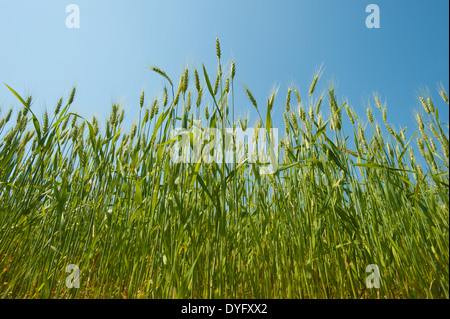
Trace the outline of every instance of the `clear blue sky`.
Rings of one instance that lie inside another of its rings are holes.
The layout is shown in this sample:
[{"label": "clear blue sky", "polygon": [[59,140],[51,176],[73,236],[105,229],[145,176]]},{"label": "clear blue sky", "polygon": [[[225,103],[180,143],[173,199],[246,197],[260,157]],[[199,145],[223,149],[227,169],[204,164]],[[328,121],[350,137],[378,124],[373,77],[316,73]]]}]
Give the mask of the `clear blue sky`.
[{"label": "clear blue sky", "polygon": [[[210,73],[216,73],[215,38],[219,37],[222,49],[223,62],[228,63],[234,58],[237,68],[235,88],[239,91],[236,98],[237,115],[243,116],[251,112],[251,126],[256,119],[250,103],[243,93],[243,85],[248,86],[259,103],[264,109],[267,97],[275,86],[280,88],[275,107],[275,123],[282,127],[281,115],[284,107],[287,86],[292,85],[306,97],[315,69],[323,63],[324,73],[317,90],[324,90],[332,81],[336,86],[339,100],[347,98],[358,114],[365,117],[366,102],[375,91],[387,102],[389,122],[398,127],[408,126],[407,137],[417,130],[412,113],[420,108],[416,98],[420,89],[429,88],[431,95],[437,100],[437,84],[442,83],[448,92],[449,81],[449,2],[445,0],[370,0],[259,1],[254,0],[226,1],[194,0],[190,1],[60,0],[0,0],[0,82],[6,83],[25,96],[32,94],[34,98],[33,108],[40,115],[45,108],[53,109],[61,95],[67,97],[73,86],[77,85],[77,94],[72,110],[90,118],[95,113],[101,121],[106,119],[112,103],[120,102],[126,108],[127,122],[137,119],[140,92],[145,88],[147,100],[161,95],[165,82],[161,77],[144,67],[154,65],[164,69],[176,84],[185,66],[194,66],[200,69],[203,61]],[[381,29],[366,29],[366,5],[376,3],[380,9]],[[80,7],[80,29],[66,29],[66,6],[73,3]],[[2,109],[19,106],[18,101],[2,84],[0,90],[0,105]],[[442,117],[448,118],[448,106],[440,103]]]}]

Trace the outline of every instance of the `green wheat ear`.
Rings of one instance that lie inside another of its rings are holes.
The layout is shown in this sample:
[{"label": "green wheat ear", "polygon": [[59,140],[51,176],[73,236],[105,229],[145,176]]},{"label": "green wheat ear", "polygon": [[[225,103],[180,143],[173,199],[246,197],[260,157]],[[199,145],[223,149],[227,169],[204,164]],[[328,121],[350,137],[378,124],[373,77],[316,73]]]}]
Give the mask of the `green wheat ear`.
[{"label": "green wheat ear", "polygon": [[140,98],[139,106],[141,110],[142,109],[144,102],[144,91],[142,91]]},{"label": "green wheat ear", "polygon": [[196,88],[198,92],[201,90],[199,75],[197,69],[194,69],[194,73],[195,83]]},{"label": "green wheat ear", "polygon": [[58,115],[62,104],[62,98],[59,99],[61,100],[59,100],[55,109],[55,115]]},{"label": "green wheat ear", "polygon": [[153,103],[151,110],[151,114],[152,114],[151,118],[152,118],[158,114],[159,110],[158,102],[156,98],[155,101]]},{"label": "green wheat ear", "polygon": [[378,96],[374,96],[376,97],[374,98],[376,103],[377,108],[380,110],[382,110],[382,107],[380,102]]},{"label": "green wheat ear", "polygon": [[167,89],[168,88],[164,87],[164,92],[163,103],[163,107],[164,109],[167,105],[168,101],[168,94]]},{"label": "green wheat ear", "polygon": [[148,107],[145,111],[144,117],[143,118],[143,122],[144,124],[148,122],[149,118],[149,110]]},{"label": "green wheat ear", "polygon": [[189,80],[189,75],[188,68],[186,68],[183,76],[182,79],[181,91],[183,94],[187,91]]},{"label": "green wheat ear", "polygon": [[300,95],[300,94],[295,88],[294,92],[297,100],[300,105],[302,101]]},{"label": "green wheat ear", "polygon": [[251,102],[254,106],[257,110],[258,109],[256,100],[255,99],[248,88],[245,88],[245,90]]},{"label": "green wheat ear", "polygon": [[173,88],[173,84],[171,80],[167,75],[165,72],[160,69],[156,67],[152,67],[151,70],[161,75],[168,80],[168,81]]},{"label": "green wheat ear", "polygon": [[221,77],[222,77],[222,70],[220,64],[218,64],[218,70],[213,91],[213,95],[216,95],[218,90],[219,85]]},{"label": "green wheat ear", "polygon": [[[70,106],[73,102],[76,90],[76,87],[74,87],[71,92],[70,96],[69,97],[68,103]],[[30,103],[27,102],[29,106]],[[30,101],[31,103],[31,98]]]},{"label": "green wheat ear", "polygon": [[233,60],[231,63],[231,73],[230,71],[231,75],[231,78],[234,79],[236,71],[235,63]]},{"label": "green wheat ear", "polygon": [[199,88],[201,89],[198,92],[198,94],[196,104],[197,108],[199,108],[202,100],[203,92],[203,88]]},{"label": "green wheat ear", "polygon": [[179,100],[180,92],[181,94],[184,87],[185,79],[184,81],[184,76],[183,74],[180,78],[180,79],[178,87],[177,92],[173,101],[173,105],[177,105]]},{"label": "green wheat ear", "polygon": [[219,61],[221,58],[221,53],[219,40],[220,39],[216,38],[216,55]]},{"label": "green wheat ear", "polygon": [[288,88],[286,100],[285,107],[286,112],[289,113],[290,109],[291,92],[291,88]]},{"label": "green wheat ear", "polygon": [[431,99],[432,98],[427,98],[428,105],[431,113],[434,113],[435,112],[435,108],[433,103]]},{"label": "green wheat ear", "polygon": [[370,123],[373,124],[374,124],[374,121],[372,111],[370,108],[367,108],[366,113],[367,113],[367,117]]},{"label": "green wheat ear", "polygon": [[230,81],[228,77],[226,80],[224,91],[227,93],[229,93],[230,83]]},{"label": "green wheat ear", "polygon": [[309,95],[310,97],[313,93],[318,80],[318,76],[317,74],[314,78],[309,90]]},{"label": "green wheat ear", "polygon": [[444,89],[441,89],[439,92],[441,97],[445,103],[449,104],[449,100],[447,95]]},{"label": "green wheat ear", "polygon": [[188,91],[188,93],[186,101],[186,108],[187,112],[189,112],[191,108],[191,91]]},{"label": "green wheat ear", "polygon": [[321,96],[318,101],[316,108],[316,112],[315,110],[316,115],[319,115],[320,111],[320,109],[323,99],[323,97]]}]

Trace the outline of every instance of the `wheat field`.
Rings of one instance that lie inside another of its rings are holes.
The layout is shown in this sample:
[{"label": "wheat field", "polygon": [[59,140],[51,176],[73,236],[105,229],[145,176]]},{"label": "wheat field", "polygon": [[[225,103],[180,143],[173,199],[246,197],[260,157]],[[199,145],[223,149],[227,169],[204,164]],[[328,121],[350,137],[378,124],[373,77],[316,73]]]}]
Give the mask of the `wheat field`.
[{"label": "wheat field", "polygon": [[[149,74],[165,80],[164,95],[150,99],[142,91],[139,117],[128,132],[123,128],[124,109],[113,104],[106,124],[93,117],[86,119],[72,112],[70,107],[76,97],[76,89],[61,99],[54,109],[41,115],[33,112],[32,97],[23,97],[9,86],[21,106],[0,111],[0,298],[449,298],[449,144],[448,125],[439,116],[439,109],[448,107],[448,96],[443,86],[438,88],[441,100],[425,96],[418,98],[424,108],[416,113],[417,127],[412,133],[396,127],[388,117],[389,108],[375,95],[372,108],[355,110],[339,98],[332,86],[324,93],[315,91],[321,76],[320,69],[307,89],[288,88],[286,95],[272,93],[264,104],[258,104],[250,90],[235,84],[236,64],[222,62],[220,43],[216,40],[217,70],[207,71],[205,67],[186,69],[177,82],[155,66]],[[284,127],[279,129],[278,166],[273,174],[261,174],[261,164],[248,161],[217,162],[175,163],[169,153],[176,142],[169,134],[176,126],[189,130],[200,117],[203,128],[214,127],[224,134],[226,128],[239,128],[246,132],[250,119],[235,117],[235,92],[244,89],[259,118],[253,128],[273,129],[274,105],[282,116]],[[66,267],[72,263],[79,267],[79,288],[68,288]],[[367,288],[368,265],[378,265],[379,288]],[[377,124],[375,112],[384,120]]]}]

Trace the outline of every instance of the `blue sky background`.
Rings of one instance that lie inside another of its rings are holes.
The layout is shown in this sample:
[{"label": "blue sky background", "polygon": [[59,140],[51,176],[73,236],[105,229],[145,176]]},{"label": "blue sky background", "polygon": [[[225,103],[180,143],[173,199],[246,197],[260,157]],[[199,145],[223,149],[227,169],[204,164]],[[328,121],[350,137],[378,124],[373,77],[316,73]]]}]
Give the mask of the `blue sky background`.
[{"label": "blue sky background", "polygon": [[[53,110],[59,98],[63,95],[67,98],[73,86],[77,86],[77,94],[72,109],[90,119],[94,113],[100,121],[106,121],[112,103],[120,102],[126,111],[126,120],[129,124],[138,117],[140,92],[146,90],[146,105],[151,103],[150,99],[161,96],[165,82],[160,76],[147,70],[148,66],[159,66],[176,82],[186,66],[201,68],[202,61],[214,79],[216,71],[215,37],[219,37],[222,50],[222,62],[228,66],[233,58],[238,69],[235,80],[236,98],[236,115],[243,117],[250,113],[250,126],[257,118],[243,88],[247,85],[261,106],[265,110],[267,97],[275,87],[280,87],[274,108],[274,126],[284,127],[282,120],[287,87],[294,86],[305,98],[317,67],[323,63],[323,75],[316,90],[321,91],[334,82],[339,100],[348,99],[349,103],[365,120],[367,102],[376,91],[383,101],[387,101],[388,121],[397,128],[407,126],[407,137],[417,131],[413,112],[421,109],[416,97],[421,89],[429,88],[430,94],[438,101],[437,86],[441,82],[448,92],[449,80],[449,2],[445,0],[375,0],[367,1],[357,0],[271,1],[241,0],[215,1],[203,0],[181,1],[70,0],[10,1],[0,0],[0,82],[8,84],[23,96],[34,95],[33,110],[42,115],[45,109]],[[366,5],[374,3],[380,7],[381,29],[366,29]],[[66,29],[66,6],[73,3],[80,7],[80,29]],[[0,107],[2,111],[11,107],[19,108],[19,103],[6,87],[0,85]],[[448,105],[438,102],[441,118],[448,118]],[[326,114],[329,107],[325,104],[321,107]]]}]

